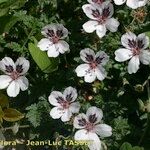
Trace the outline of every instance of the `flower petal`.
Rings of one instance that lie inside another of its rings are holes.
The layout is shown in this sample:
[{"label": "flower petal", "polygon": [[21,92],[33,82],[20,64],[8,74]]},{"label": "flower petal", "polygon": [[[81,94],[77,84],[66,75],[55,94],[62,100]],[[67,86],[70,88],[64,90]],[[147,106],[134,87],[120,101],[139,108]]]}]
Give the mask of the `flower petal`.
[{"label": "flower petal", "polygon": [[97,34],[99,38],[101,38],[105,36],[107,30],[106,29],[105,25],[98,25],[96,30],[96,34]]},{"label": "flower petal", "polygon": [[0,75],[0,89],[4,89],[8,87],[8,86],[12,80],[12,78],[10,76],[6,75]]},{"label": "flower petal", "polygon": [[82,50],[81,49],[80,56],[83,61],[88,63],[93,62],[93,61],[95,58],[95,54],[93,50],[89,48],[86,48]]},{"label": "flower petal", "polygon": [[149,65],[150,63],[150,51],[148,50],[143,50],[140,55],[139,57],[141,62],[146,65]]},{"label": "flower petal", "polygon": [[63,94],[65,98],[65,100],[70,101],[68,102],[72,102],[76,100],[77,96],[77,90],[76,89],[72,87],[67,87],[69,88],[66,88]]},{"label": "flower petal", "polygon": [[121,41],[122,45],[126,48],[129,49],[133,48],[135,46],[137,37],[136,36],[135,34],[131,32],[129,32],[125,33],[123,36],[122,34]]},{"label": "flower petal", "polygon": [[102,8],[102,16],[105,18],[111,18],[114,13],[114,8],[112,3],[108,2],[104,2],[104,4],[103,2],[101,6]]},{"label": "flower petal", "polygon": [[5,73],[9,75],[15,70],[15,65],[13,60],[9,57],[4,57],[0,62],[0,70],[1,70]]},{"label": "flower petal", "polygon": [[80,109],[80,107],[81,107],[79,102],[73,102],[75,103],[71,103],[69,107],[69,110],[73,113],[78,113]]},{"label": "flower petal", "polygon": [[59,119],[64,113],[64,112],[61,108],[57,107],[53,107],[55,108],[52,108],[50,112],[50,116],[54,119]]},{"label": "flower petal", "polygon": [[55,44],[54,44],[50,46],[48,51],[47,52],[48,56],[51,57],[57,57],[59,54],[59,48],[57,48]]},{"label": "flower petal", "polygon": [[127,6],[133,9],[139,8],[138,7],[139,0],[127,0],[126,5],[127,3]]},{"label": "flower petal", "polygon": [[149,0],[140,0],[138,3],[138,7],[141,7],[146,5],[148,1]]},{"label": "flower petal", "polygon": [[95,126],[95,131],[99,136],[103,138],[104,137],[108,137],[112,135],[112,130],[111,126],[110,126],[106,124],[99,124]]},{"label": "flower petal", "polygon": [[19,57],[16,62],[15,64],[16,66],[16,71],[21,75],[22,75],[26,73],[27,73],[28,69],[29,71],[30,64],[28,60],[27,60],[23,57]]},{"label": "flower petal", "polygon": [[96,78],[97,76],[98,80],[102,81],[103,80],[106,78],[107,74],[105,70],[102,66],[98,66],[95,70]]},{"label": "flower petal", "polygon": [[121,5],[127,1],[125,0],[114,0],[114,3],[117,5]]},{"label": "flower petal", "polygon": [[51,105],[56,106],[60,106],[59,100],[61,99],[64,100],[64,97],[62,93],[58,91],[55,91],[51,92],[51,93],[48,99]]},{"label": "flower petal", "polygon": [[105,65],[108,61],[109,60],[109,56],[103,51],[100,51],[96,53],[95,60],[97,64]]},{"label": "flower petal", "polygon": [[77,131],[74,136],[75,140],[80,140],[78,141],[84,140],[88,142],[88,146],[90,150],[100,150],[101,148],[101,142],[99,138],[96,134],[91,132],[88,132],[84,129],[80,129],[82,130]]},{"label": "flower petal", "polygon": [[138,48],[142,49],[146,49],[149,45],[149,37],[144,34],[146,33],[141,33],[143,34],[139,34],[137,38],[138,46]]},{"label": "flower petal", "polygon": [[130,59],[133,55],[131,50],[123,48],[121,48],[115,51],[115,60],[119,62],[123,62]]},{"label": "flower petal", "polygon": [[16,81],[17,81],[22,91],[24,91],[28,89],[29,83],[28,79],[24,76],[20,76]]},{"label": "flower petal", "polygon": [[133,58],[129,61],[128,68],[128,72],[129,74],[136,73],[138,71],[140,63],[139,58],[139,56],[136,56],[132,57]]},{"label": "flower petal", "polygon": [[45,38],[41,39],[38,43],[37,47],[41,48],[39,49],[43,51],[48,51],[53,44],[49,39]]},{"label": "flower petal", "polygon": [[83,28],[85,32],[90,33],[94,32],[96,29],[97,24],[98,26],[98,22],[97,21],[93,21],[91,20],[83,24]]},{"label": "flower petal", "polygon": [[91,83],[96,80],[96,75],[94,70],[90,70],[85,74],[84,79],[84,81],[90,83]]},{"label": "flower petal", "polygon": [[90,71],[90,67],[89,64],[82,64],[78,66],[75,70],[75,72],[76,72],[78,77],[82,77],[86,75],[88,71],[89,69]]},{"label": "flower petal", "polygon": [[103,116],[103,114],[102,110],[94,106],[93,106],[89,108],[88,109],[86,113],[86,114],[88,118],[89,122],[96,124],[100,122]]},{"label": "flower petal", "polygon": [[71,111],[68,109],[67,108],[61,118],[62,121],[65,122],[69,121],[72,115]]},{"label": "flower petal", "polygon": [[118,29],[118,27],[120,24],[117,19],[111,18],[107,20],[106,23],[106,28],[112,32],[116,32]]},{"label": "flower petal", "polygon": [[55,44],[56,48],[57,50],[58,48],[58,51],[62,54],[63,54],[67,51],[71,51],[69,49],[69,44],[66,42],[62,40],[59,41],[59,42]]},{"label": "flower petal", "polygon": [[81,113],[74,118],[74,123],[73,124],[76,129],[82,129],[86,127],[87,120],[87,116],[83,113]]},{"label": "flower petal", "polygon": [[60,39],[63,39],[67,37],[68,35],[68,30],[61,24],[57,24],[56,27],[56,31],[57,29],[56,34],[59,38],[60,36]]},{"label": "flower petal", "polygon": [[89,18],[94,20],[98,20],[99,17],[101,13],[101,8],[100,7],[96,7],[96,5],[88,4],[86,4],[82,6],[82,8],[87,17],[89,17]]},{"label": "flower petal", "polygon": [[7,92],[8,96],[12,97],[16,97],[19,93],[20,91],[20,87],[17,81],[16,82],[15,80],[11,82],[7,89]]}]

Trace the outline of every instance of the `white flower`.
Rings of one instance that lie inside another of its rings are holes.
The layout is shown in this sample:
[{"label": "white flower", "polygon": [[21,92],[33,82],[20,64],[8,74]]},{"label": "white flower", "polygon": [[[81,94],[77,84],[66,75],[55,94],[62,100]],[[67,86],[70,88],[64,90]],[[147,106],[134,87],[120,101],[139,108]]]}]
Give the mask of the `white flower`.
[{"label": "white flower", "polygon": [[136,9],[140,7],[145,6],[148,1],[149,0],[114,0],[114,3],[117,5],[121,5],[125,3],[126,1],[126,5],[131,8],[134,9]]},{"label": "white flower", "polygon": [[60,54],[59,53],[63,54],[67,51],[69,51],[69,47],[68,43],[63,40],[64,39],[68,36],[68,30],[61,24],[52,24],[48,25],[43,28],[41,33],[46,37],[42,39],[41,39],[38,44],[37,46],[43,51],[47,51],[48,56],[51,57],[56,57]]},{"label": "white flower", "polygon": [[97,5],[87,4],[83,5],[82,8],[87,17],[91,18],[89,19],[92,19],[84,24],[83,23],[83,28],[87,33],[91,33],[95,31],[96,31],[96,33],[101,39],[104,35],[105,36],[107,29],[111,31],[112,32],[116,32],[118,28],[119,24],[119,23],[116,19],[112,18],[113,12],[114,14],[114,9],[112,4],[107,2],[103,2],[102,5],[98,7]]},{"label": "white flower", "polygon": [[102,81],[105,78],[107,73],[106,72],[104,68],[102,67],[108,62],[109,58],[108,56],[105,52],[101,51],[100,51],[95,55],[94,51],[88,48],[87,48],[83,50],[81,50],[80,55],[81,58],[85,63],[78,66],[75,71],[76,72],[78,77],[84,77],[85,82],[89,82],[90,83],[94,81],[95,81],[96,77],[99,78],[97,79]]},{"label": "white flower", "polygon": [[53,119],[57,119],[62,118],[60,119],[64,122],[69,121],[73,113],[78,113],[80,108],[80,103],[78,102],[73,102],[75,101],[77,97],[77,93],[76,89],[72,87],[67,87],[69,88],[66,88],[64,92],[63,91],[63,95],[62,93],[58,91],[54,91],[50,94],[49,99],[49,101],[51,105],[55,106],[55,107],[51,109],[50,114],[50,115]]},{"label": "white flower", "polygon": [[149,65],[150,63],[150,51],[145,49],[148,48],[149,44],[149,38],[144,33],[140,34],[137,36],[133,33],[129,32],[125,34],[121,37],[121,41],[122,45],[126,48],[119,48],[119,49],[115,51],[115,56],[116,54],[115,60],[119,62],[123,62],[130,59],[128,66],[128,73],[130,74],[135,73],[137,72],[139,68],[140,62],[146,65]]},{"label": "white flower", "polygon": [[112,129],[109,125],[105,124],[100,124],[101,120],[103,116],[103,114],[102,110],[96,107],[91,107],[87,110],[86,114],[82,113],[75,117],[74,122],[74,127],[77,129],[81,129],[77,131],[74,136],[75,140],[84,140],[89,141],[88,144],[88,148],[89,146],[90,150],[100,150],[101,148],[101,142],[98,136],[98,135],[103,138],[104,137],[108,137],[112,135]]},{"label": "white flower", "polygon": [[21,88],[22,91],[28,90],[27,89],[29,85],[28,79],[24,76],[27,72],[29,68],[30,65],[28,60],[27,60],[23,57],[19,57],[15,63],[14,62],[11,58],[7,57],[4,57],[0,62],[0,70],[1,70],[7,75],[0,75],[0,89],[6,89],[7,87],[7,92],[8,96],[12,97],[16,97],[19,93]]}]

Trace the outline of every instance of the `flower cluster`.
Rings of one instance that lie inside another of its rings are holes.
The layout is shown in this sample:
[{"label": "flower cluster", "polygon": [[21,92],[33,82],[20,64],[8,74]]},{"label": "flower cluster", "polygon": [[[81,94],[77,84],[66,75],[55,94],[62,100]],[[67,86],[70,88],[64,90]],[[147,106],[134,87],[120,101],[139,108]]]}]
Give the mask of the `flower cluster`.
[{"label": "flower cluster", "polygon": [[[101,148],[101,142],[98,136],[98,135],[103,138],[104,137],[108,137],[112,135],[112,129],[109,125],[105,124],[102,123],[102,120],[103,114],[102,110],[94,106],[93,106],[89,108],[88,109],[86,113],[87,114],[81,113],[74,117],[73,126],[75,127],[73,128],[80,129],[75,133],[74,138],[76,140],[82,141],[80,140],[89,141],[88,146],[90,150],[100,150]],[[80,107],[80,103],[75,101],[77,98],[77,93],[76,89],[72,87],[69,87],[64,90],[63,95],[62,93],[58,91],[54,91],[50,93],[49,100],[50,104],[51,104],[55,107],[50,110],[50,116],[54,119],[59,119],[60,117],[62,121],[65,122],[69,121],[73,115],[79,113]]]},{"label": "flower cluster", "polygon": [[[103,114],[102,110],[94,106],[88,107],[86,114],[82,113],[78,114],[80,111],[81,106],[79,102],[76,102],[78,95],[76,89],[70,86],[65,89],[63,93],[56,91],[52,91],[48,99],[50,104],[55,107],[50,110],[50,115],[53,119],[57,119],[61,118],[62,122],[69,122],[72,118],[74,128],[79,129],[75,134],[74,137],[75,140],[87,140],[92,142],[88,143],[88,147],[92,150],[101,150],[101,142],[99,137],[108,137],[112,135],[112,128],[108,125],[103,123],[102,120]],[[99,38],[105,37],[107,30],[115,33],[118,29],[120,23],[117,19],[113,18],[114,10],[113,4],[109,1],[101,0],[88,0],[88,4],[82,6],[83,11],[90,20],[83,24],[83,28],[85,32],[90,33],[96,32]],[[128,32],[121,36],[121,43],[123,47],[119,48],[115,51],[115,60],[119,62],[123,62],[129,60],[128,67],[128,74],[136,73],[140,66],[140,62],[145,65],[150,65],[150,51],[148,50],[149,42],[149,38],[143,33],[136,36],[133,32]],[[23,91],[27,90],[29,85],[28,79],[25,76],[30,66],[30,62],[23,57],[19,57],[15,63],[10,57],[4,57],[0,62],[0,70],[6,75],[0,75],[0,89],[7,89],[7,94],[11,97],[15,97],[19,94],[20,90]],[[87,48],[80,51],[80,57],[84,63],[76,67],[75,71],[78,77],[84,77],[84,81],[90,83],[94,82],[97,79],[101,81],[106,78],[107,74],[105,67],[109,60],[109,56],[103,51],[99,51],[95,53],[93,49]],[[69,45],[65,40],[68,36],[68,30],[61,24],[52,23],[44,27],[41,32],[44,37],[38,42],[37,47],[42,51],[47,51],[48,57],[57,57],[61,54],[71,51]],[[126,2],[127,6],[133,9],[146,5],[148,0],[114,0],[115,5],[121,5]]]}]

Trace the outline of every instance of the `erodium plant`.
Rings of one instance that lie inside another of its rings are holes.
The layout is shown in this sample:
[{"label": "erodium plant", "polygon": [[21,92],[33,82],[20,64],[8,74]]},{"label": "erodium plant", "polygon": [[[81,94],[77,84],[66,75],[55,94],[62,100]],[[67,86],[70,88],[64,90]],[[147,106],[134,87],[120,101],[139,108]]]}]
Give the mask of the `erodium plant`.
[{"label": "erodium plant", "polygon": [[[23,0],[4,0],[0,2],[0,20],[1,24],[0,33],[0,90],[0,142],[0,149],[22,149],[48,149],[65,150],[65,149],[78,150],[150,150],[150,144],[149,139],[150,135],[150,87],[149,83],[150,77],[150,44],[149,40],[150,36],[150,19],[149,15],[150,6],[148,0],[59,0],[36,0],[35,2]],[[14,142],[13,144],[6,145],[2,142],[6,140]],[[41,145],[37,142],[42,140],[45,144]],[[31,139],[35,145],[30,144],[26,145],[26,142],[31,143]]]}]

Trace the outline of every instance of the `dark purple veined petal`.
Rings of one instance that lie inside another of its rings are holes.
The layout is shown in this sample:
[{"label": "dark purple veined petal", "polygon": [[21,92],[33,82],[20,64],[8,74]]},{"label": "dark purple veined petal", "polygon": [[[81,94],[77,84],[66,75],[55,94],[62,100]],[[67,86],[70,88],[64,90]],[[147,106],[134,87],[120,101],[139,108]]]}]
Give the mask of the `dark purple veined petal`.
[{"label": "dark purple veined petal", "polygon": [[137,47],[140,49],[142,49],[144,46],[143,40],[138,40],[137,43]]},{"label": "dark purple veined petal", "polygon": [[82,118],[78,120],[78,125],[81,126],[85,126],[87,122],[85,118]]},{"label": "dark purple veined petal", "polygon": [[95,123],[97,120],[96,114],[92,114],[91,116],[90,114],[88,119],[90,123]]},{"label": "dark purple veined petal", "polygon": [[63,97],[57,97],[56,99],[59,104],[64,103],[64,101],[65,101]]},{"label": "dark purple veined petal", "polygon": [[101,18],[99,17],[101,16],[99,10],[97,9],[93,10],[92,9],[92,13],[93,17],[97,18]]},{"label": "dark purple veined petal", "polygon": [[72,97],[72,93],[71,93],[67,95],[66,96],[66,100],[68,101],[72,101],[73,95]]},{"label": "dark purple veined petal", "polygon": [[55,34],[53,30],[47,29],[47,32],[46,33],[48,37],[52,37],[56,35]]},{"label": "dark purple veined petal", "polygon": [[57,30],[56,33],[57,37],[61,38],[63,35],[63,31],[61,30]]},{"label": "dark purple veined petal", "polygon": [[9,65],[5,65],[5,69],[6,67],[5,71],[8,73],[12,73],[14,71],[13,66]]},{"label": "dark purple veined petal", "polygon": [[16,70],[18,73],[22,73],[23,71],[23,65],[18,65],[20,64],[16,65]]},{"label": "dark purple veined petal", "polygon": [[104,56],[102,57],[97,57],[95,61],[97,62],[95,63],[101,64],[103,60],[105,57]]},{"label": "dark purple veined petal", "polygon": [[102,10],[102,14],[103,18],[108,18],[110,14],[110,9],[111,8],[107,7]]},{"label": "dark purple veined petal", "polygon": [[138,43],[134,40],[128,39],[128,46],[131,48],[136,48],[137,44]]},{"label": "dark purple veined petal", "polygon": [[95,58],[91,55],[87,54],[86,55],[85,59],[90,62],[92,62],[94,59]]}]

